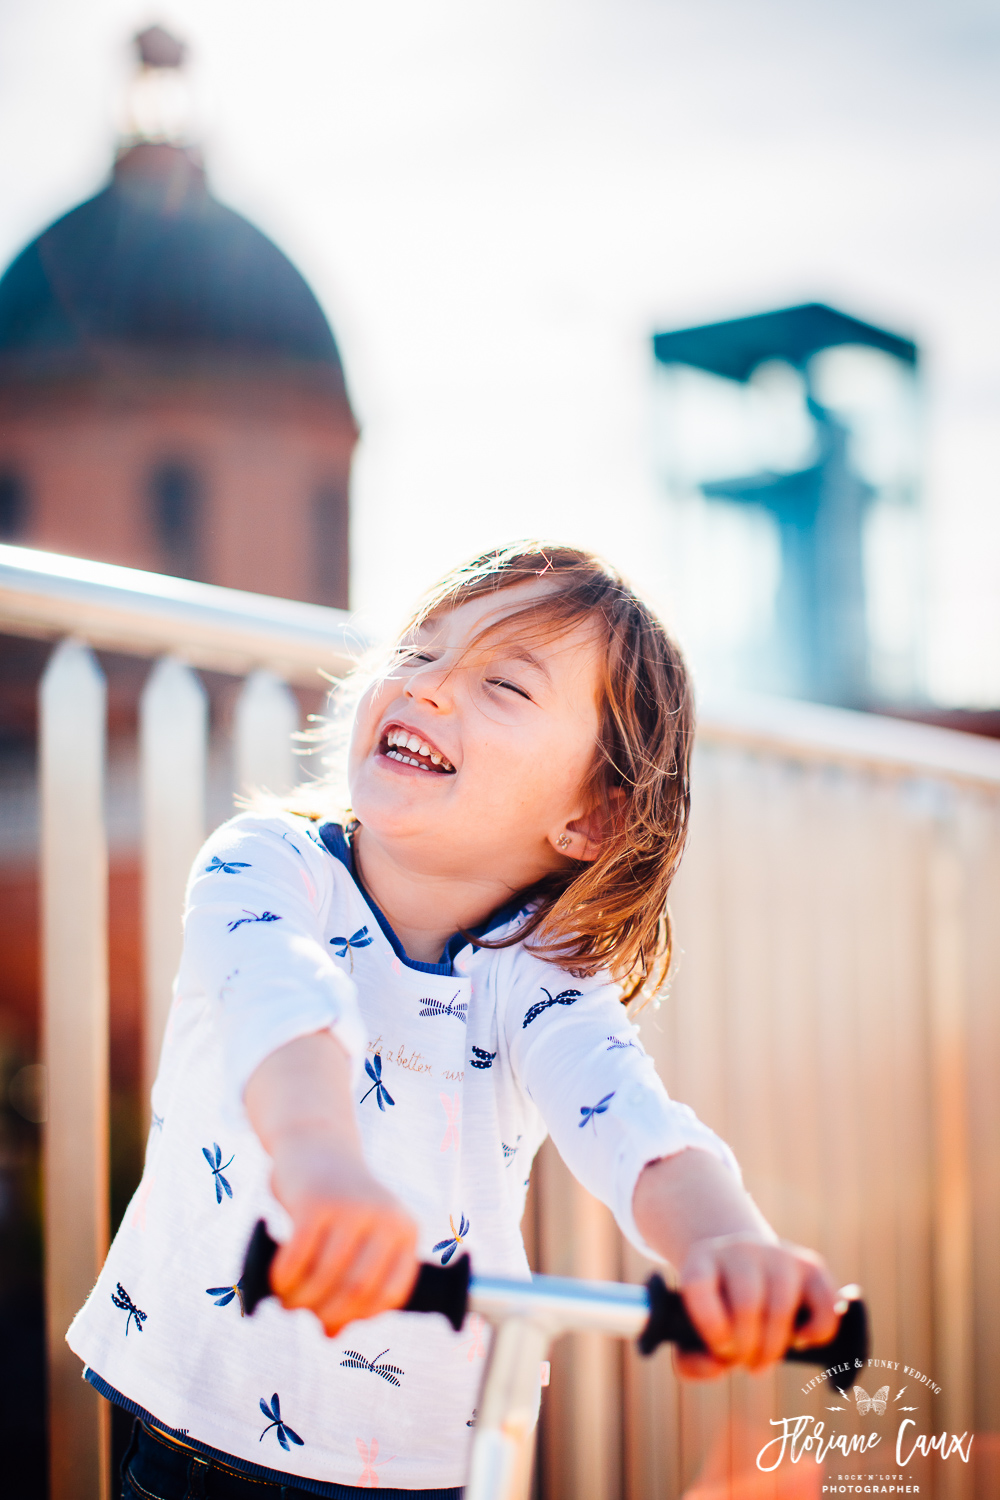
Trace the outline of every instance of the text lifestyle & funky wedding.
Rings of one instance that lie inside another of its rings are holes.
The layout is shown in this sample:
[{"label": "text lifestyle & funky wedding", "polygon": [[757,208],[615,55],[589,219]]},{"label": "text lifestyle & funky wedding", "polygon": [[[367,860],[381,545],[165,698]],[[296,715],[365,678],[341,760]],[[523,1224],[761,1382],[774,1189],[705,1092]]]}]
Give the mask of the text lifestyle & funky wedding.
[{"label": "text lifestyle & funky wedding", "polygon": [[[866,1361],[854,1360],[855,1369],[884,1369],[903,1374],[915,1381],[924,1385],[935,1394],[941,1394],[942,1388],[929,1377],[912,1367],[891,1360],[871,1358]],[[837,1374],[846,1373],[853,1368],[848,1361],[825,1369],[801,1388],[802,1394],[807,1394],[825,1380]]]}]

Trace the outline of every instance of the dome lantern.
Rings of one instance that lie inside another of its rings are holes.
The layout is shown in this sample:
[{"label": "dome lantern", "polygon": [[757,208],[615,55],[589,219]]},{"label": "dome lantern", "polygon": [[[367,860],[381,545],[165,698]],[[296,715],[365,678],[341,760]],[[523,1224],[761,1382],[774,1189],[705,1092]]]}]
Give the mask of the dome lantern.
[{"label": "dome lantern", "polygon": [[127,147],[142,142],[152,142],[189,145],[194,137],[194,105],[185,65],[187,54],[186,45],[160,26],[154,25],[137,34],[134,41],[138,64],[128,87],[124,115],[123,146]]}]

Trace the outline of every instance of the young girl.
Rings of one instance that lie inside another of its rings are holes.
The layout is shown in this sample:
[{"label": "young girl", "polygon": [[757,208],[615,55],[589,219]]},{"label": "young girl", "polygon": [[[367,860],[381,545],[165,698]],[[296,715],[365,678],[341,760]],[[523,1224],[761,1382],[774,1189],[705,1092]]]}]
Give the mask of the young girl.
[{"label": "young girl", "polygon": [[[459,1500],[482,1366],[480,1333],[453,1333],[443,1318],[402,1312],[421,1258],[446,1262],[467,1249],[478,1273],[529,1276],[519,1228],[532,1159],[547,1132],[581,1183],[609,1205],[633,1245],[678,1267],[688,1308],[711,1352],[679,1361],[689,1376],[769,1364],[787,1348],[800,1302],[812,1313],[797,1343],[824,1342],[836,1330],[833,1284],[816,1255],[779,1241],[744,1190],[731,1151],[664,1090],[622,1007],[623,996],[656,983],[670,955],[664,903],[686,836],[692,708],[682,660],[660,624],[606,564],[575,549],[526,546],[479,559],[449,577],[423,601],[388,665],[360,699],[349,753],[350,823],[329,816],[332,790],[314,784],[308,811],[245,812],[217,831],[197,858],[189,886],[184,951],[160,1068],[144,1176],[93,1291],[68,1333],[93,1386],[139,1418],[123,1469],[125,1497],[355,1495],[363,1488]],[[276,1299],[245,1319],[238,1277],[249,1233],[261,1215],[283,1243],[272,1268]]]}]

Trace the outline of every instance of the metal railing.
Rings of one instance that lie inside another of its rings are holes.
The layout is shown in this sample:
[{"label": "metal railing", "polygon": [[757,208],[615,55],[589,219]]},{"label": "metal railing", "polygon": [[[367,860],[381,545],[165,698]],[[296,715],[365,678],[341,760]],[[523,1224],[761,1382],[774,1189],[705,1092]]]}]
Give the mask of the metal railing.
[{"label": "metal railing", "polygon": [[[691,840],[671,898],[679,955],[668,997],[636,1019],[667,1086],[734,1146],[750,1190],[782,1234],[823,1251],[837,1280],[861,1283],[872,1312],[875,1356],[916,1367],[941,1388],[921,1414],[922,1430],[977,1433],[973,1462],[927,1463],[920,1493],[942,1500],[991,1500],[1000,1490],[1000,1177],[1000,744],[922,725],[806,704],[748,699],[703,704],[695,753]],[[668,1360],[640,1362],[583,1334],[555,1347],[542,1454],[545,1500],[677,1500],[681,1495],[758,1496],[765,1478],[754,1463],[773,1417],[803,1410],[799,1384],[783,1370],[701,1386],[678,1383]],[[649,1270],[546,1145],[539,1166],[536,1261],[558,1274],[643,1280]]]},{"label": "metal railing", "polygon": [[64,1343],[65,1331],[95,1280],[108,1246],[108,867],[104,811],[107,691],[93,647],[153,658],[139,714],[145,1002],[143,1100],[148,1101],[180,953],[180,912],[189,866],[204,836],[208,726],[207,699],[194,665],[246,676],[234,717],[236,785],[282,788],[292,773],[291,735],[299,713],[286,682],[318,686],[318,668],[334,675],[349,668],[362,644],[343,612],[9,546],[0,546],[0,630],[55,642],[40,687],[39,742],[42,920],[42,1055],[49,1085],[43,1151],[46,1312],[52,1500],[98,1500],[108,1494],[108,1424],[105,1404],[80,1378],[80,1363]]},{"label": "metal railing", "polygon": [[[667,1085],[733,1144],[752,1192],[784,1234],[822,1249],[838,1280],[862,1283],[872,1309],[877,1353],[920,1367],[940,1384],[933,1430],[1000,1432],[1000,1173],[1000,1088],[1000,746],[948,731],[802,704],[749,700],[704,706],[699,730],[691,840],[672,901],[681,959],[668,999],[638,1019]],[[181,937],[177,917],[189,862],[204,831],[206,704],[197,666],[246,676],[234,725],[239,782],[280,785],[295,710],[284,682],[316,683],[316,668],[341,672],[355,651],[348,620],[340,612],[0,546],[0,630],[51,639],[55,645],[41,684],[40,763],[42,831],[44,1059],[49,1071],[49,1116],[45,1131],[46,1279],[54,1498],[92,1500],[107,1494],[104,1418],[62,1336],[96,1276],[107,1241],[107,862],[103,808],[105,689],[94,646],[153,659],[140,710],[147,1082],[154,1064]],[[665,1358],[643,1362],[592,1332],[556,1344],[543,1416],[542,1491],[551,1500],[675,1500],[705,1475],[735,1496],[752,1468],[752,1435],[791,1399],[784,1375],[682,1389]],[[645,1280],[649,1271],[547,1146],[537,1164],[527,1227],[540,1271],[599,1280]],[[948,1500],[991,1494],[963,1464],[946,1464],[933,1482]]]}]

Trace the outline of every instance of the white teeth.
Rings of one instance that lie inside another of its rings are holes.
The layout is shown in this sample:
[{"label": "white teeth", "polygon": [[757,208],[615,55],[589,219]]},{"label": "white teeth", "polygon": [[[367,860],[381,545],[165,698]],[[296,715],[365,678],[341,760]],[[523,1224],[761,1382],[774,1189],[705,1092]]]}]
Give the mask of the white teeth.
[{"label": "white teeth", "polygon": [[[450,761],[418,736],[404,729],[396,727],[389,730],[386,735],[387,755],[405,764],[413,765],[425,770],[432,769],[425,763],[428,759],[433,766],[449,773],[454,773],[455,768]],[[417,760],[412,758],[413,754],[419,755],[425,759]],[[408,751],[412,754],[401,753]]]},{"label": "white teeth", "polygon": [[420,762],[393,749],[387,750],[387,757],[430,773],[430,768],[424,765]]}]

